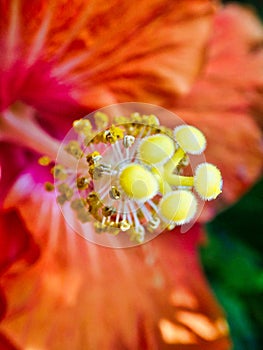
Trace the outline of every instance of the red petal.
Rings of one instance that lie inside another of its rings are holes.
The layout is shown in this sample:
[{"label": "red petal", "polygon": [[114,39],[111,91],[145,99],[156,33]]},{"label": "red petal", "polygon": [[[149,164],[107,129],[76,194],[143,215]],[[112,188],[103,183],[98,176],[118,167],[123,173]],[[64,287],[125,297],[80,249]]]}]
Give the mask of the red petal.
[{"label": "red petal", "polygon": [[4,335],[0,333],[0,349],[3,350],[19,350],[19,348],[12,344],[8,338]]},{"label": "red petal", "polygon": [[31,263],[37,258],[38,254],[38,249],[34,244],[29,234],[20,218],[15,210],[10,210],[5,213],[1,213],[0,218],[0,272],[1,274],[7,270],[11,265],[19,259],[23,258],[27,263]]}]

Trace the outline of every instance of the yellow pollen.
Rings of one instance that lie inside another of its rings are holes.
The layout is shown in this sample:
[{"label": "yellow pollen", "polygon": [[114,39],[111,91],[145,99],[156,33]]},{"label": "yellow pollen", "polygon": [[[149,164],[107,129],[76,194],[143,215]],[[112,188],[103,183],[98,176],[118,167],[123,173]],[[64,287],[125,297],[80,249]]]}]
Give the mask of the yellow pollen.
[{"label": "yellow pollen", "polygon": [[112,125],[109,129],[104,132],[102,138],[102,142],[106,143],[108,142],[112,144],[116,142],[118,140],[123,138],[124,134],[121,128],[117,127],[114,125]]},{"label": "yellow pollen", "polygon": [[43,156],[38,159],[38,163],[42,166],[47,166],[51,163],[51,159],[47,156]]},{"label": "yellow pollen", "polygon": [[49,192],[50,192],[54,190],[54,185],[50,182],[46,182],[45,185],[45,190]]},{"label": "yellow pollen", "polygon": [[55,165],[51,170],[52,175],[53,173],[54,179],[61,180],[66,180],[68,175],[67,174],[66,169],[61,165]]},{"label": "yellow pollen", "polygon": [[155,196],[158,190],[158,183],[152,173],[140,164],[130,164],[123,169],[120,174],[119,178],[120,184],[123,190],[129,198],[141,201],[144,201],[151,198]]},{"label": "yellow pollen", "polygon": [[108,125],[109,121],[109,117],[104,113],[100,112],[96,112],[94,115],[95,123],[98,130],[102,130],[106,128]]},{"label": "yellow pollen", "polygon": [[79,141],[72,140],[64,147],[65,151],[74,157],[74,158],[79,159],[83,156],[83,152],[82,151],[79,143],[77,142]]},{"label": "yellow pollen", "polygon": [[74,130],[78,133],[82,133],[83,135],[88,136],[91,134],[92,130],[92,126],[89,120],[85,119],[81,119],[79,120],[75,120],[73,123]]}]

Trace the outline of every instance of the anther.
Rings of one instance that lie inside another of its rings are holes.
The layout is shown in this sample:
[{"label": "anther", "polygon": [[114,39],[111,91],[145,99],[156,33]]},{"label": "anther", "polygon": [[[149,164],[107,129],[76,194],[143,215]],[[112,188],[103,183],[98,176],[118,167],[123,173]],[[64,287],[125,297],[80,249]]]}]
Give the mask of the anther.
[{"label": "anther", "polygon": [[83,176],[78,178],[77,179],[77,185],[78,189],[82,190],[86,189],[89,185],[90,182],[89,179]]},{"label": "anther", "polygon": [[118,140],[123,138],[124,136],[122,129],[113,125],[109,129],[104,132],[103,135],[102,139],[104,143],[106,143],[108,142],[112,144],[116,142]]},{"label": "anther", "polygon": [[159,217],[155,216],[154,215],[150,221],[149,220],[147,224],[148,230],[152,232],[156,230],[160,224],[160,220]]},{"label": "anther", "polygon": [[130,225],[126,220],[122,220],[120,223],[120,227],[121,231],[125,232],[125,231],[129,230],[131,226]]},{"label": "anther", "polygon": [[64,183],[63,183],[58,186],[58,191],[67,199],[65,200],[70,200],[72,198],[73,194],[73,189],[68,186],[68,184]]},{"label": "anther", "polygon": [[50,192],[54,190],[54,185],[50,182],[46,182],[45,185],[45,190],[49,192]]},{"label": "anther", "polygon": [[106,217],[110,217],[112,215],[116,213],[116,208],[115,208],[111,206],[106,206],[104,207],[103,207],[102,211],[102,215]]},{"label": "anther", "polygon": [[131,135],[125,135],[123,139],[123,145],[125,148],[129,148],[130,147],[134,144],[135,140],[135,137]]},{"label": "anther", "polygon": [[43,156],[38,159],[38,163],[42,166],[47,166],[51,163],[51,159],[47,156]]},{"label": "anther", "polygon": [[120,192],[116,186],[112,186],[109,192],[110,197],[115,200],[121,199],[120,198],[121,193]]},{"label": "anther", "polygon": [[102,158],[102,157],[98,151],[95,151],[91,153],[86,156],[86,159],[89,165],[92,165],[98,163]]},{"label": "anther", "polygon": [[77,211],[81,209],[84,209],[85,207],[85,203],[83,199],[76,199],[71,202],[71,207],[72,209]]},{"label": "anther", "polygon": [[52,172],[53,176],[55,179],[63,181],[67,179],[68,175],[65,168],[61,165],[55,165],[51,170],[51,174]]},{"label": "anther", "polygon": [[106,128],[108,126],[109,120],[108,116],[104,113],[100,112],[96,112],[94,115],[94,118],[96,126],[98,130],[102,130]]},{"label": "anther", "polygon": [[[197,194],[204,200],[210,200],[216,198],[222,189],[222,178],[219,170],[211,164],[204,163],[196,167],[191,176],[184,168],[189,164],[188,154],[199,154],[206,148],[206,141],[203,133],[193,126],[182,125],[177,127],[173,130],[160,124],[158,118],[152,114],[133,113],[127,117],[121,115],[113,118],[115,125],[108,125],[109,119],[107,115],[101,112],[96,112],[94,118],[96,127],[86,119],[74,121],[73,127],[77,134],[77,139],[71,140],[64,148],[68,153],[78,159],[86,157],[87,163],[80,161],[77,169],[70,169],[58,164],[52,170],[58,192],[57,200],[59,204],[69,203],[75,217],[83,223],[93,220],[96,232],[105,232],[115,235],[126,230],[130,239],[139,243],[144,242],[148,234],[157,232],[164,228],[171,230],[176,226],[188,223],[195,217],[197,209]],[[51,161],[48,157],[42,157],[38,163],[42,165],[49,165]],[[46,189],[52,191],[53,185],[47,182]]]},{"label": "anther", "polygon": [[90,136],[92,133],[92,126],[89,120],[85,119],[79,119],[81,120],[76,120],[73,122],[73,126],[74,130],[78,133],[80,133],[86,136]]},{"label": "anther", "polygon": [[83,156],[83,151],[82,151],[78,142],[79,141],[72,140],[64,147],[65,151],[74,157],[74,158],[79,159]]}]

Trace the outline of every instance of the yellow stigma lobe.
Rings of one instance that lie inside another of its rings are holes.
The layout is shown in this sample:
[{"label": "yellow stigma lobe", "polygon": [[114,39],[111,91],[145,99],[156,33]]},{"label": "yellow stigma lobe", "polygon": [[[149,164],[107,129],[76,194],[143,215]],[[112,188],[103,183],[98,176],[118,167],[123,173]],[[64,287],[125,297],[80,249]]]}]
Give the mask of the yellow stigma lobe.
[{"label": "yellow stigma lobe", "polygon": [[157,193],[158,189],[158,183],[157,181],[150,171],[149,171],[141,165],[137,164],[130,164],[123,169],[120,174],[119,180],[121,186],[123,190],[129,198],[137,200],[142,200],[144,201],[153,197]]},{"label": "yellow stigma lobe", "polygon": [[199,154],[203,152],[206,146],[206,140],[202,132],[198,129],[192,126],[184,125],[183,125],[176,127],[174,130],[174,136],[176,140],[182,149],[186,152],[192,154]]},{"label": "yellow stigma lobe", "polygon": [[169,136],[162,134],[157,134],[147,137],[145,137],[142,141],[139,147],[138,152],[140,159],[146,163],[154,165],[160,165],[165,163],[170,158],[171,158],[175,150],[175,145],[173,140]]},{"label": "yellow stigma lobe", "polygon": [[162,198],[159,204],[159,210],[161,215],[166,222],[170,222],[175,224],[180,225],[187,223],[193,218],[196,212],[197,206],[197,202],[195,196],[190,191],[182,190],[178,190],[176,191],[172,191]]},{"label": "yellow stigma lobe", "polygon": [[197,192],[203,200],[211,200],[216,198],[222,191],[222,179],[221,174],[218,168],[212,164],[208,163],[202,163],[197,167],[194,180],[194,185]]}]

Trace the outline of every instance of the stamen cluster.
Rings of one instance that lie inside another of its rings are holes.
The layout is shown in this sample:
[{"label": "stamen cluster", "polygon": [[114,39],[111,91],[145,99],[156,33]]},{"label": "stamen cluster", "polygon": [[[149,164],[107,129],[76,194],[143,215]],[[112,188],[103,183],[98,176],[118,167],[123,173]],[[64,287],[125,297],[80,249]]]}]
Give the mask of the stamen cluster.
[{"label": "stamen cluster", "polygon": [[[195,127],[182,124],[173,129],[160,125],[158,118],[154,115],[141,115],[135,112],[128,117],[122,116],[115,117],[110,126],[108,116],[100,111],[94,114],[94,124],[87,119],[76,120],[73,124],[76,135],[76,139],[69,140],[64,147],[65,154],[75,160],[76,168],[71,168],[62,164],[56,164],[52,170],[58,195],[57,200],[60,205],[69,205],[77,219],[82,223],[93,221],[97,233],[105,232],[117,235],[123,232],[129,235],[130,240],[140,243],[144,242],[146,235],[171,229],[178,225],[182,225],[194,220],[200,200],[214,200],[222,191],[222,180],[220,172],[214,165],[204,162],[195,167],[190,176],[185,175],[185,170],[189,171],[189,155],[194,156],[202,153],[206,146],[206,140],[202,132]],[[47,163],[43,158],[43,166]]]}]

